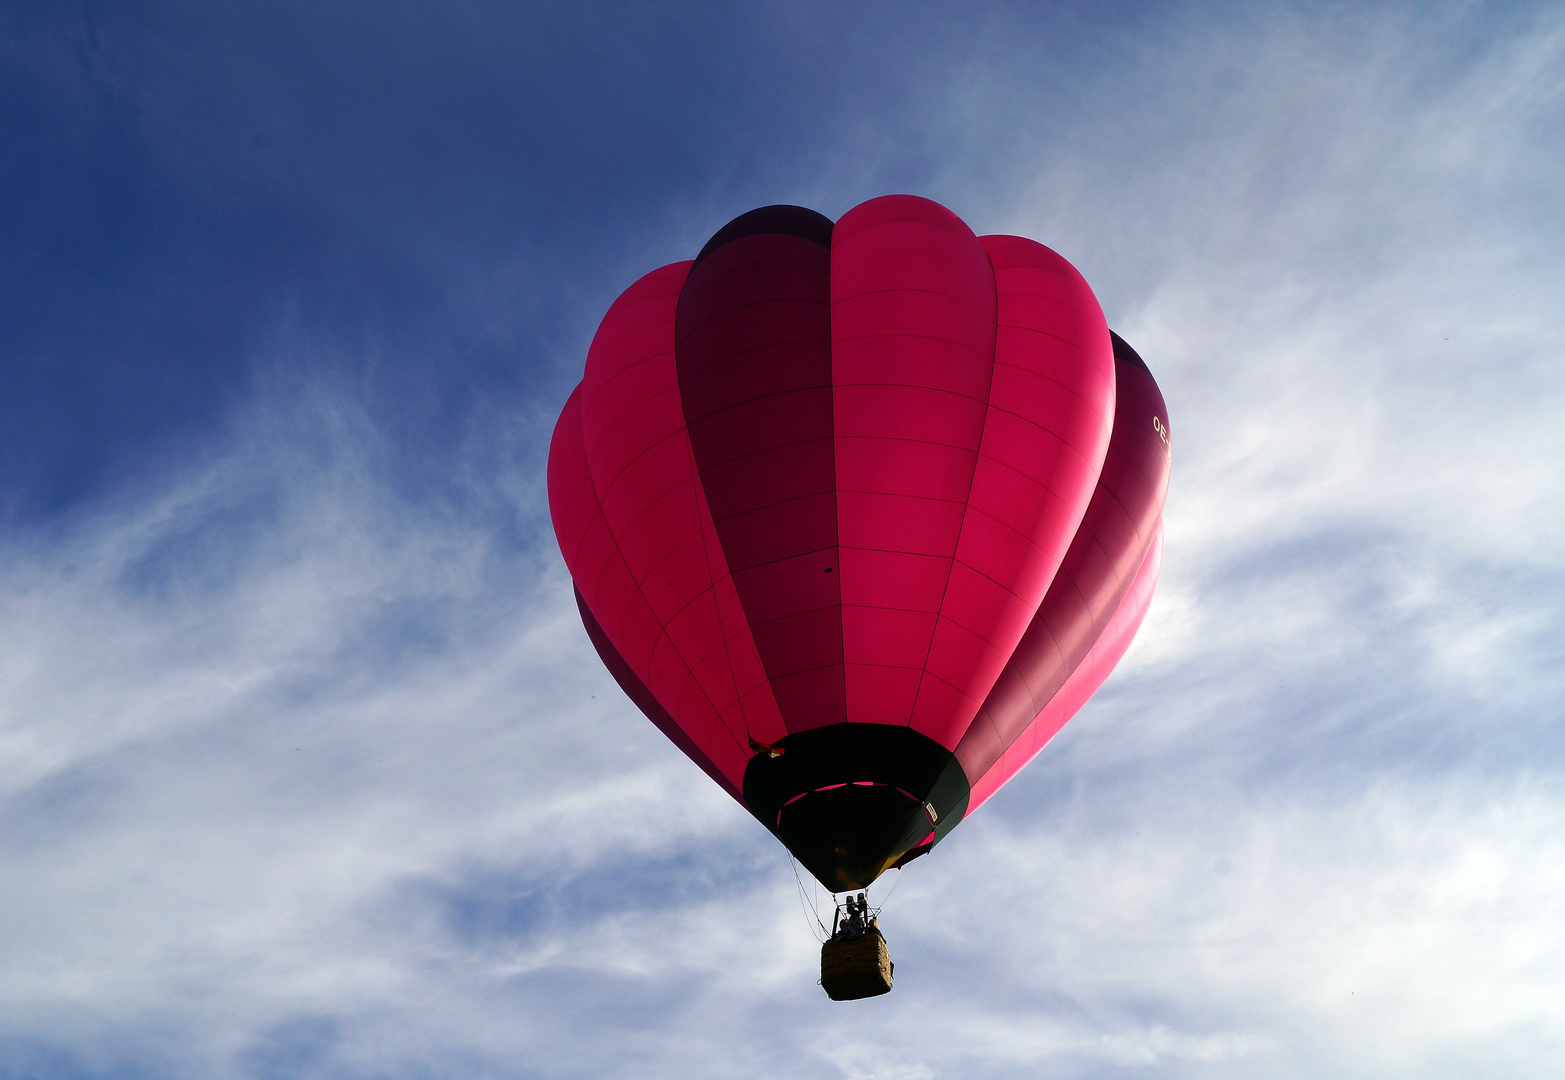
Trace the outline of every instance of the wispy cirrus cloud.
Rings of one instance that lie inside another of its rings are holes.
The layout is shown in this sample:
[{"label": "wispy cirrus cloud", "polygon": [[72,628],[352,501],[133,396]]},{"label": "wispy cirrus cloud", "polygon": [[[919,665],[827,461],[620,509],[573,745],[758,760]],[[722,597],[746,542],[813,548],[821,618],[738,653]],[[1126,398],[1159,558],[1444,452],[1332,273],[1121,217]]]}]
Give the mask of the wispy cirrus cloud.
[{"label": "wispy cirrus cloud", "polygon": [[[678,156],[696,175],[611,199],[629,231],[595,272],[520,244],[490,262],[459,262],[464,332],[491,344],[527,338],[505,303],[586,311],[660,257],[677,257],[735,208],[794,197],[833,212],[892,187],[943,198],[981,230],[1035,235],[1082,265],[1118,329],[1147,356],[1170,401],[1176,451],[1163,590],[1123,668],[1038,760],[936,853],[880,887],[899,984],[890,997],[839,1007],[815,987],[815,946],[782,849],[634,713],[591,654],[546,530],[538,473],[555,406],[537,387],[566,383],[589,325],[528,344],[535,398],[452,367],[470,402],[426,447],[398,422],[396,393],[442,387],[439,363],[358,307],[359,338],[300,302],[258,339],[237,405],[65,515],[15,524],[0,547],[0,1056],[13,1076],[771,1076],[1382,1077],[1553,1076],[1561,1043],[1562,666],[1560,225],[1548,185],[1559,172],[1562,23],[1557,9],[1381,6],[1343,13],[1276,9],[1042,21],[1001,7],[944,35],[936,18],[884,41],[873,72],[908,90],[865,101],[824,76],[813,120],[774,139],[718,144],[749,113],[700,129]],[[778,86],[725,67],[736,108]],[[800,9],[788,26],[830,30],[826,9]],[[437,168],[396,182],[438,193]]]}]

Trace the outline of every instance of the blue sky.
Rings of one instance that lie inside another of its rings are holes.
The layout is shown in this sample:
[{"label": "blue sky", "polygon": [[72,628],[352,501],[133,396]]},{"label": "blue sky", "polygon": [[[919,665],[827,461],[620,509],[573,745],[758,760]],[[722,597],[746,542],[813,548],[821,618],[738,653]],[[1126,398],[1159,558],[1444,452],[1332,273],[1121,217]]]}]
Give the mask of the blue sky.
[{"label": "blue sky", "polygon": [[[0,1078],[803,1077],[1554,1078],[1565,1060],[1565,318],[1565,219],[1565,6],[1492,4],[918,5],[76,4],[11,2],[0,13],[0,1043]],[[1075,261],[1166,392],[1175,444],[1164,580],[1143,633],[1115,676],[1030,768],[897,886],[883,917],[900,978],[890,997],[834,1005],[815,986],[816,946],[782,848],[658,736],[603,674],[577,621],[542,499],[547,436],[604,307],[646,269],[690,255],[725,220],[760,203],[799,202],[831,215],[892,190],[938,198],[980,231],[1029,234]]]}]

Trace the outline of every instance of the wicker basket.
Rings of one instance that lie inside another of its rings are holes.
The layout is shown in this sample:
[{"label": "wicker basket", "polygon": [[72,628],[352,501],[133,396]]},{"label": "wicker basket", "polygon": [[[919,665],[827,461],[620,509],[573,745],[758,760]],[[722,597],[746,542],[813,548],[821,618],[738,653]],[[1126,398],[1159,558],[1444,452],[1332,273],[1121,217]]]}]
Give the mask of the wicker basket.
[{"label": "wicker basket", "polygon": [[886,944],[878,928],[872,925],[863,935],[855,939],[836,938],[823,943],[821,958],[821,985],[832,1000],[851,1000],[885,994],[891,990],[894,966],[890,961]]}]

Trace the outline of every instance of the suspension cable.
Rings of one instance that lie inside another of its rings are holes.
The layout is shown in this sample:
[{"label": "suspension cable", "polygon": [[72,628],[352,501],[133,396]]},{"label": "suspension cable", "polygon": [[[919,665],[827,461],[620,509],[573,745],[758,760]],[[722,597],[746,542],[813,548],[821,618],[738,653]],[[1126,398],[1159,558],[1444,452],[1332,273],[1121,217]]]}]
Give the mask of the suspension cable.
[{"label": "suspension cable", "polygon": [[905,876],[906,867],[897,867],[898,876],[891,887],[879,903],[873,909],[874,914],[877,918]]},{"label": "suspension cable", "polygon": [[790,866],[793,870],[802,911],[806,913],[807,923],[812,920],[821,931],[818,935],[813,927],[811,932],[818,942],[824,942],[829,935],[819,917],[818,910],[812,900],[806,897],[802,881],[798,872],[798,865],[790,851],[789,856]]}]

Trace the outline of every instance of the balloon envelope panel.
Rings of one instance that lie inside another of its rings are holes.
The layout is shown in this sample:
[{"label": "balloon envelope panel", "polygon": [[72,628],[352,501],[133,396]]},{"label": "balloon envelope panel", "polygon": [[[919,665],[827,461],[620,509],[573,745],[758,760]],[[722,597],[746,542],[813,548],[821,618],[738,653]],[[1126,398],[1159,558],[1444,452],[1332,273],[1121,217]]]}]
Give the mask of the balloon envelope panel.
[{"label": "balloon envelope panel", "polygon": [[1158,531],[1168,469],[1167,412],[1144,362],[1108,329],[1090,287],[1064,258],[1025,237],[978,237],[944,206],[911,196],[889,196],[857,206],[836,223],[802,207],[762,207],[724,226],[693,261],[664,267],[636,282],[608,311],[590,348],[583,380],[562,411],[549,458],[550,509],[593,644],[628,695],[680,748],[745,805],[830,889],[860,888],[889,866],[928,849],[1029,759],[1105,678],[1144,616],[1160,561]]}]

